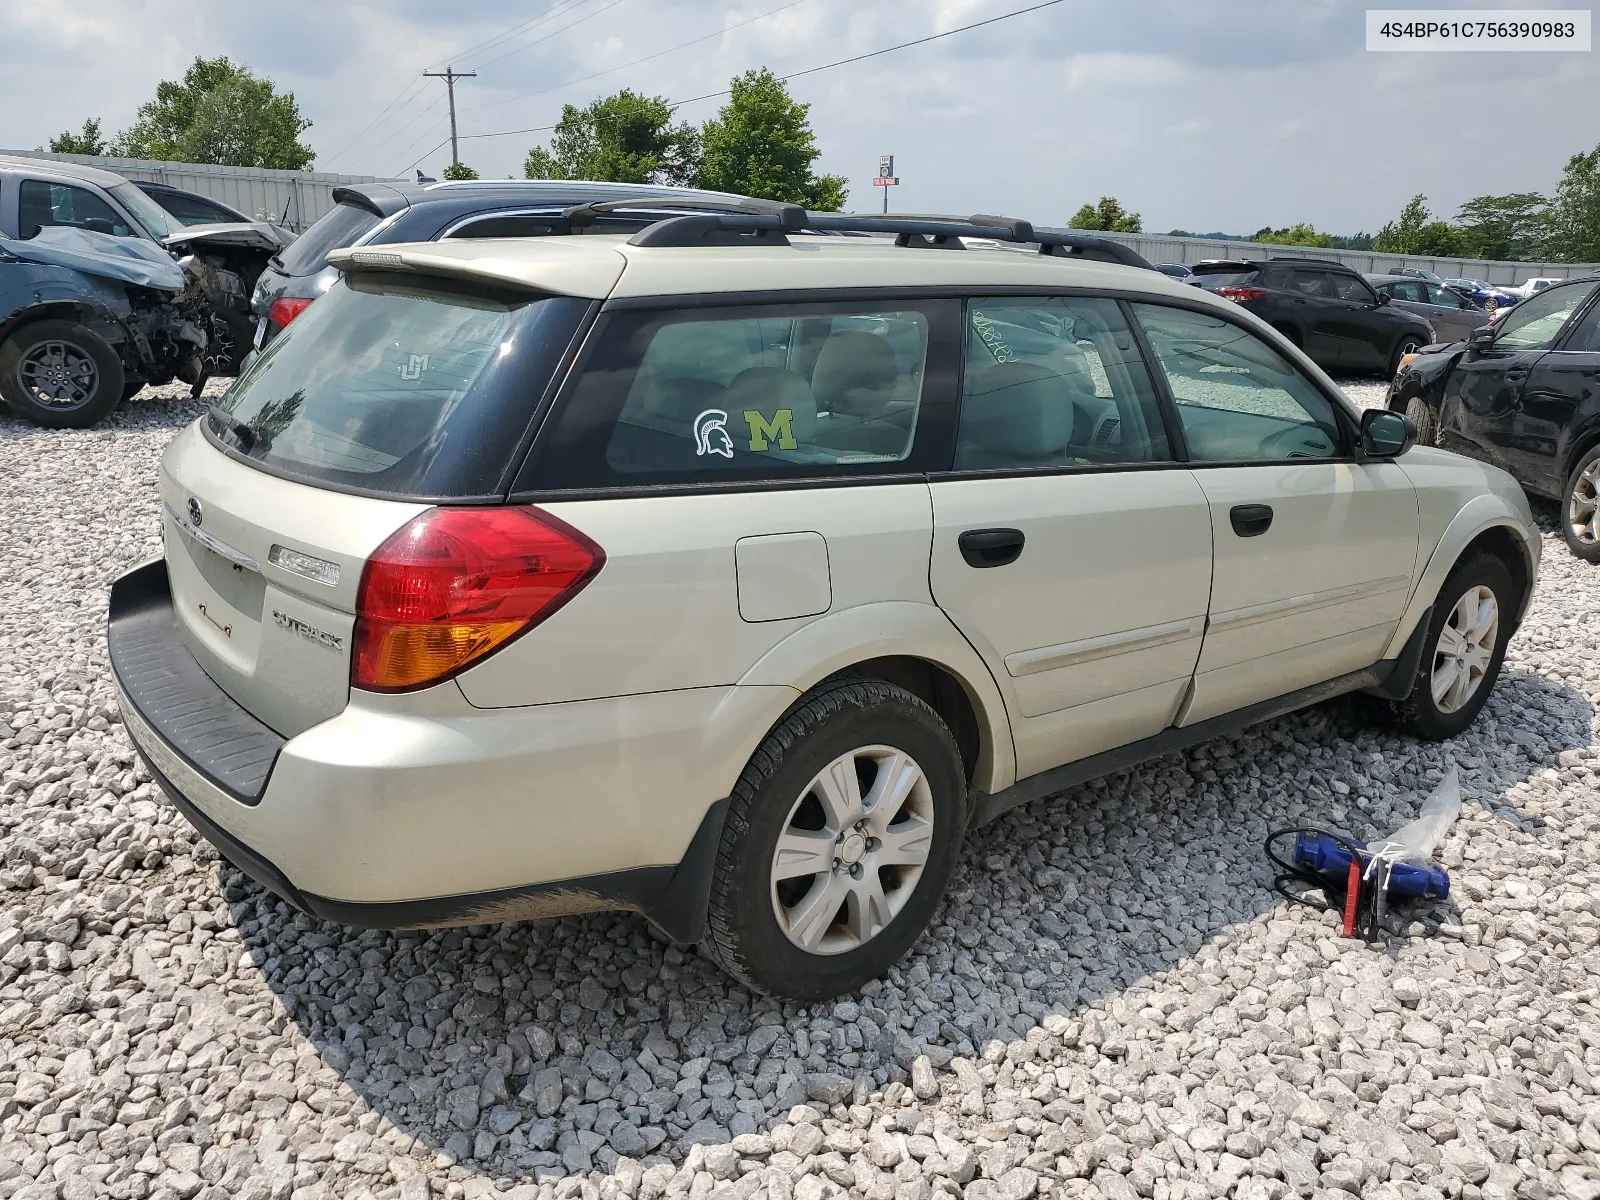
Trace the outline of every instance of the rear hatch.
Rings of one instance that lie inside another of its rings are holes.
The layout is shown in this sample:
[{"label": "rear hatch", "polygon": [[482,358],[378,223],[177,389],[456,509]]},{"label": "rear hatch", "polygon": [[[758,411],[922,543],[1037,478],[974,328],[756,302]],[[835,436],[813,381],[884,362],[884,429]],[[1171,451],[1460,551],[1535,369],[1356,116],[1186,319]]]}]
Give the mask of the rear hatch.
[{"label": "rear hatch", "polygon": [[362,275],[343,279],[267,348],[208,415],[173,441],[163,459],[162,487],[168,573],[179,627],[198,662],[242,707],[283,736],[291,736],[342,711],[348,702],[358,593],[364,566],[375,550],[416,516],[438,504],[490,506],[501,501],[528,436],[536,407],[589,309],[590,301],[538,291],[387,275]]}]

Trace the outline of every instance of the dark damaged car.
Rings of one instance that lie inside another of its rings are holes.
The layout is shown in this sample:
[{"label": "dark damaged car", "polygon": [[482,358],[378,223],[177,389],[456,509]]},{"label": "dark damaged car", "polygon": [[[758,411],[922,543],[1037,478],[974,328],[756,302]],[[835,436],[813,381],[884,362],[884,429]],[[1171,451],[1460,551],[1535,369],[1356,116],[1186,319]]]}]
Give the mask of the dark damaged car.
[{"label": "dark damaged car", "polygon": [[207,336],[177,302],[193,281],[165,251],[149,242],[84,230],[51,228],[25,241],[0,238],[0,399],[15,414],[43,426],[81,428],[96,423],[143,386],[179,379],[196,385],[203,380]]},{"label": "dark damaged car", "polygon": [[1571,550],[1582,559],[1600,563],[1600,275],[1555,283],[1509,310],[1493,324],[1475,330],[1467,340],[1427,347],[1405,358],[1389,392],[1388,407],[1407,414],[1418,428],[1420,441],[1474,457],[1510,472],[1528,492],[1559,503],[1562,532]]},{"label": "dark damaged car", "polygon": [[66,228],[152,243],[180,261],[189,281],[177,303],[207,335],[206,374],[236,375],[253,339],[254,322],[249,305],[251,292],[268,261],[293,243],[294,235],[269,222],[233,221],[188,225],[135,184],[118,175],[95,168],[53,160],[0,155],[0,237],[27,242],[44,229]]}]

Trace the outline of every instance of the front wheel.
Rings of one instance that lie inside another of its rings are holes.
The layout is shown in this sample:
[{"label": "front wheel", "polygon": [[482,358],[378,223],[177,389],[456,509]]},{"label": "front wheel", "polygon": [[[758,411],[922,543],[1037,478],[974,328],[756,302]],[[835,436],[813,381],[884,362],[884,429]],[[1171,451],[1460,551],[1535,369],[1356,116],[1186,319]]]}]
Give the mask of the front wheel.
[{"label": "front wheel", "polygon": [[1440,741],[1456,736],[1470,725],[1488,699],[1499,674],[1519,597],[1505,563],[1491,556],[1481,554],[1456,565],[1437,596],[1423,653],[1410,695],[1389,705],[1399,727],[1425,740]]},{"label": "front wheel", "polygon": [[68,320],[39,320],[14,331],[0,346],[0,396],[17,415],[40,425],[57,428],[86,428],[106,417],[121,400],[125,382],[123,365],[113,348],[89,328]]},{"label": "front wheel", "polygon": [[800,1001],[819,1001],[857,988],[898,962],[927,927],[953,869],[966,829],[966,786],[960,756],[948,728],[925,703],[901,687],[861,678],[825,686],[795,705],[757,750],[733,791],[714,874],[704,949],[735,978],[761,992]]},{"label": "front wheel", "polygon": [[1417,430],[1417,443],[1421,445],[1432,446],[1437,444],[1437,424],[1432,411],[1424,400],[1419,396],[1413,396],[1407,403],[1405,414],[1413,423]]},{"label": "front wheel", "polygon": [[1573,555],[1592,563],[1600,562],[1600,445],[1590,449],[1575,466],[1568,479],[1562,501],[1562,533]]}]

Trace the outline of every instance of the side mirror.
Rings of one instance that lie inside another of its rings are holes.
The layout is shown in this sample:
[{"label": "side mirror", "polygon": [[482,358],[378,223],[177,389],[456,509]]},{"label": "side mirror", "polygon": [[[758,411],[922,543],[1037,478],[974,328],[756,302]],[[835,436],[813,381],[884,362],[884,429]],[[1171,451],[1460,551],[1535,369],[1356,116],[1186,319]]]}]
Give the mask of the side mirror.
[{"label": "side mirror", "polygon": [[1476,329],[1470,334],[1467,343],[1469,351],[1475,354],[1480,354],[1486,352],[1491,348],[1495,338],[1495,331],[1493,327],[1487,325]]},{"label": "side mirror", "polygon": [[1362,450],[1365,457],[1390,458],[1403,454],[1416,444],[1418,433],[1415,424],[1405,414],[1381,409],[1370,409],[1362,414],[1360,425]]},{"label": "side mirror", "polygon": [[1391,296],[1386,292],[1378,292],[1376,298],[1376,305],[1381,306],[1388,305],[1391,301]]},{"label": "side mirror", "polygon": [[98,217],[91,217],[84,220],[84,226],[87,230],[107,235],[114,235],[114,225],[109,219]]}]

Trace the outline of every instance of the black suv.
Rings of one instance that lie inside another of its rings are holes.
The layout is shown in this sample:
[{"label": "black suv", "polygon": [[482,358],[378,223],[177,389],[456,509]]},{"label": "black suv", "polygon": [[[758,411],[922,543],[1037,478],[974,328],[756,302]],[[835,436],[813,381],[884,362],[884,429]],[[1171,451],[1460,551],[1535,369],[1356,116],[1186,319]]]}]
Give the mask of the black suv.
[{"label": "black suv", "polygon": [[[334,189],[335,206],[270,263],[257,281],[251,307],[257,322],[255,344],[258,350],[335,281],[341,273],[326,263],[329,252],[354,245],[434,241],[446,238],[534,236],[553,232],[552,217],[575,205],[670,196],[678,205],[700,198],[721,206],[741,198],[728,194],[662,186],[588,182],[506,180],[445,182],[419,185],[376,183]],[[626,217],[602,218],[592,226],[597,233],[636,230],[669,212],[646,214],[641,210]]]},{"label": "black suv", "polygon": [[1389,304],[1357,272],[1339,263],[1325,260],[1276,258],[1262,261],[1236,260],[1203,262],[1194,266],[1192,283],[1238,303],[1280,331],[1322,368],[1352,371],[1382,371],[1392,378],[1402,358],[1435,340],[1432,327],[1426,319]]}]

